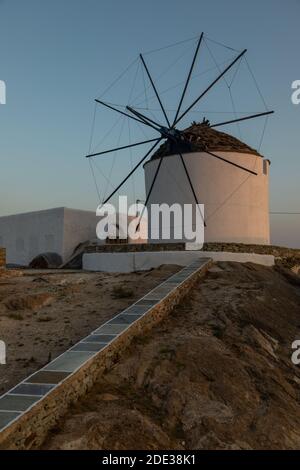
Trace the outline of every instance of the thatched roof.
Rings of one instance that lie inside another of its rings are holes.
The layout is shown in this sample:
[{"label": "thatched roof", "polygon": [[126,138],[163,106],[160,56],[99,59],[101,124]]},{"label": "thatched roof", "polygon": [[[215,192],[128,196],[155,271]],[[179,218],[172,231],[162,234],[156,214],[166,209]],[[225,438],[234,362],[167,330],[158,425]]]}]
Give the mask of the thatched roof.
[{"label": "thatched roof", "polygon": [[[192,123],[192,125],[186,129],[182,131],[184,137],[184,141],[180,149],[181,153],[196,152],[207,150],[212,152],[223,151],[245,153],[250,153],[256,155],[261,156],[257,151],[238,139],[230,135],[210,127],[206,121],[201,123]],[[157,151],[152,155],[151,160],[159,158],[162,156],[166,156],[176,154],[176,146],[169,141],[167,141],[161,145]]]}]

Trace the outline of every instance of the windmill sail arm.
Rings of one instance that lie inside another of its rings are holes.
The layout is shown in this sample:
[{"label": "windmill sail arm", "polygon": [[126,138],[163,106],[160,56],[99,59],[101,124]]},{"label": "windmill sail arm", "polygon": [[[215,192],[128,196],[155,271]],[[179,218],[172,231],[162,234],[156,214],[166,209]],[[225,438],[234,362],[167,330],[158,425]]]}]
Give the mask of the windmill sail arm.
[{"label": "windmill sail arm", "polygon": [[167,123],[170,128],[171,126],[169,120],[163,105],[158,93],[157,89],[156,89],[155,85],[148,68],[142,55],[143,54],[140,54],[140,58],[142,62],[147,74],[151,84],[156,96],[160,106],[165,118]]},{"label": "windmill sail arm", "polygon": [[135,117],[116,108],[109,104],[97,99],[94,101],[116,112],[125,116],[142,124],[147,125],[151,127],[153,127],[148,123]]},{"label": "windmill sail arm", "polygon": [[126,106],[126,109],[143,121],[145,124],[149,125],[155,129],[156,131],[160,132],[161,125],[157,123],[151,119],[141,113],[137,111],[133,108],[129,106]]},{"label": "windmill sail arm", "polygon": [[249,173],[257,176],[258,174],[256,172],[231,161],[226,159],[207,150],[205,150],[204,153],[206,153],[211,156],[220,160],[233,166]]},{"label": "windmill sail arm", "polygon": [[121,150],[137,146],[142,145],[147,143],[156,142],[157,140],[157,138],[153,139],[152,139],[139,142],[123,146],[111,149],[96,153],[92,154],[86,155],[86,158],[88,158],[105,154]]},{"label": "windmill sail arm", "polygon": [[172,127],[174,127],[175,124],[181,108],[190,80],[193,70],[198,54],[199,50],[203,37],[204,33],[202,32],[197,44],[197,45],[193,59],[185,85],[180,99],[179,103],[174,120]]},{"label": "windmill sail arm", "polygon": [[191,179],[186,165],[182,154],[179,152],[178,152],[186,175],[194,198],[197,205],[199,209],[200,214],[203,221],[204,227],[206,227],[206,223],[203,215],[201,211],[199,206],[199,202],[193,185]]},{"label": "windmill sail arm", "polygon": [[114,195],[124,184],[139,167],[146,159],[158,144],[160,142],[164,139],[162,137],[158,139],[157,140],[156,142],[144,156],[135,166],[130,172],[120,183],[115,189],[106,199],[103,203],[104,204],[106,204]]},{"label": "windmill sail arm", "polygon": [[144,119],[148,121],[153,124],[159,128],[161,127],[161,125],[155,121],[138,111],[132,107],[130,106],[126,106],[126,109],[129,110],[129,111],[142,119]]},{"label": "windmill sail arm", "polygon": [[212,127],[212,128],[220,126],[243,121],[254,119],[260,117],[269,115],[274,113],[274,111],[267,111],[265,112],[259,113],[239,118],[232,120],[227,121],[214,124],[211,124],[210,127]]},{"label": "windmill sail arm", "polygon": [[140,215],[138,223],[136,229],[136,231],[139,230],[140,225],[144,212],[144,208],[147,207],[148,202],[151,196],[154,185],[158,176],[162,163],[163,159],[163,157],[161,157],[156,169],[151,185],[147,195],[143,210],[142,211]]}]

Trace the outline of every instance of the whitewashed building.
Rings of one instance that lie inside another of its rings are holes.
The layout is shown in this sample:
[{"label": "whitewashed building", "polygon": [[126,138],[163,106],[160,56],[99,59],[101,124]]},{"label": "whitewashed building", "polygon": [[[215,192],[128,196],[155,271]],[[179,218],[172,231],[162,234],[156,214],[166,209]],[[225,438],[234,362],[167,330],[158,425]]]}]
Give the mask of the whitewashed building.
[{"label": "whitewashed building", "polygon": [[80,243],[96,238],[96,231],[97,219],[95,212],[62,207],[51,209],[6,216],[0,217],[0,246],[6,249],[6,262],[9,264],[16,264],[26,266],[38,255],[45,252],[58,253],[64,262],[72,255],[74,250]]},{"label": "whitewashed building", "polygon": [[[231,135],[216,130],[203,123],[195,123],[182,132],[188,144],[187,149],[180,149],[199,203],[204,205],[204,217],[206,224],[204,231],[204,242],[235,242],[253,244],[270,244],[269,205],[269,173],[270,161],[264,158],[255,150]],[[164,203],[171,205],[178,202],[183,208],[184,204],[195,204],[195,200],[179,155],[167,141],[154,153],[149,161],[144,164],[146,193],[153,189],[147,205]],[[162,156],[162,163],[153,188],[152,183]],[[149,241],[156,242],[161,240],[151,239],[150,232]],[[149,228],[152,222],[149,216]]]}]

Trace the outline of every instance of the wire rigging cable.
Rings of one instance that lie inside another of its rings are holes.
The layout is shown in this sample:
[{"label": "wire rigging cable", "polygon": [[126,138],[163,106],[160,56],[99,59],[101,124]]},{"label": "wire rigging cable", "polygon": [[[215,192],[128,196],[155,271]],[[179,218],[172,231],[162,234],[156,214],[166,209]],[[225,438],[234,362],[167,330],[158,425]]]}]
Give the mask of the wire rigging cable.
[{"label": "wire rigging cable", "polygon": [[265,107],[266,111],[270,109],[268,107],[267,105],[263,95],[261,91],[255,76],[246,57],[245,56],[245,60],[246,64],[251,76],[252,77],[257,90]]},{"label": "wire rigging cable", "polygon": [[[236,119],[238,118],[232,92],[231,88],[238,71],[240,67],[241,62],[243,58],[243,57],[238,60],[235,72],[232,79],[230,83],[228,83],[227,78],[223,75],[223,79],[227,87],[233,111],[233,113]],[[210,55],[212,59],[219,71],[220,74],[221,70],[211,50],[208,45],[206,40],[204,40],[205,44]],[[242,135],[240,125],[238,122],[236,124],[239,136],[242,140]]]},{"label": "wire rigging cable", "polygon": [[[101,199],[100,191],[97,182],[93,166],[92,160],[90,160],[89,163],[90,170],[92,175],[92,178],[94,182],[95,187],[98,197],[98,203],[100,203]],[[96,116],[96,103],[95,103],[93,115],[91,130],[88,153],[90,153],[91,149],[94,131]]]},{"label": "wire rigging cable", "polygon": [[194,41],[200,37],[199,35],[198,35],[191,38],[177,42],[155,49],[149,51],[143,52],[143,55],[148,55],[157,52],[174,47],[188,42]]},{"label": "wire rigging cable", "polygon": [[[155,80],[153,80],[154,84],[155,84],[169,72],[188,52],[191,48],[190,44],[189,47],[185,48],[185,50],[175,59],[162,71]],[[144,100],[136,104],[136,100],[140,98],[144,93],[144,91],[142,91],[134,98],[133,102],[135,106],[145,102]],[[147,100],[150,101],[156,98],[156,97],[155,93]],[[152,88],[151,84],[149,84],[146,88],[146,90],[148,90]],[[165,92],[160,92],[161,95]]]},{"label": "wire rigging cable", "polygon": [[[109,173],[108,180],[109,181],[111,181],[111,178],[112,174],[115,164],[117,153],[117,151],[116,150],[113,154],[113,159],[111,167]],[[125,122],[125,117],[123,117],[120,131],[119,136],[117,142],[117,146],[118,148],[121,140],[121,138],[124,128]],[[106,198],[108,190],[108,182],[107,183],[106,188],[104,192],[104,195],[102,203]]]},{"label": "wire rigging cable", "polygon": [[116,79],[106,88],[98,98],[101,98],[116,85],[130,69],[139,59],[137,56],[123,71],[120,75],[118,75]]},{"label": "wire rigging cable", "polygon": [[217,41],[210,38],[205,34],[204,36],[206,40],[207,40],[213,43],[223,47],[227,49],[238,53],[242,51],[237,49],[236,49],[230,46],[229,46]]}]

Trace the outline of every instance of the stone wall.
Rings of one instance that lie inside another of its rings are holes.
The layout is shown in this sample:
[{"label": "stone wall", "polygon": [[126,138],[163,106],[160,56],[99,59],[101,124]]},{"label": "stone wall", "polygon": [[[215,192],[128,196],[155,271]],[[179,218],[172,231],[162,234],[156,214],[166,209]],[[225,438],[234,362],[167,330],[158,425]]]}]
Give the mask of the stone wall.
[{"label": "stone wall", "polygon": [[270,245],[254,245],[246,244],[224,243],[205,243],[202,250],[208,252],[217,251],[237,253],[253,253],[263,255],[273,255],[275,258],[275,264],[290,269],[300,266],[300,249],[296,249],[285,247],[276,246]]},{"label": "stone wall", "polygon": [[203,251],[213,251],[236,252],[251,253],[272,255],[276,257],[280,257],[282,258],[296,256],[300,257],[300,249],[295,249],[284,247],[269,245],[244,244],[240,243],[225,243],[219,242],[217,243],[204,243]]},{"label": "stone wall", "polygon": [[[267,254],[283,258],[295,256],[300,257],[300,249],[295,249],[284,247],[269,245],[246,244],[238,243],[230,243],[217,242],[213,243],[204,243],[202,251],[219,251],[239,253],[246,253]],[[185,250],[185,243],[144,243],[140,244],[110,244],[98,245],[90,244],[85,249],[85,253],[106,252],[108,253],[113,252],[130,252],[175,251],[181,251]]]},{"label": "stone wall", "polygon": [[132,244],[134,243],[106,244],[102,244],[97,245],[95,244],[91,244],[86,247],[84,251],[87,253],[106,253],[135,252],[141,252],[164,251],[185,251],[185,243],[178,242],[180,243],[138,243]]},{"label": "stone wall", "polygon": [[6,252],[4,248],[0,248],[0,269],[1,269],[5,268],[6,262]]},{"label": "stone wall", "polygon": [[[156,303],[147,312],[120,334],[104,349],[93,356],[88,360],[30,408],[5,427],[0,434],[0,449],[34,449],[39,447],[43,442],[48,432],[66,412],[69,406],[87,393],[101,375],[111,368],[119,359],[124,351],[135,338],[143,335],[166,317],[175,306],[179,304],[190,291],[195,284],[206,272],[212,261],[203,259],[182,270],[177,274],[152,291],[137,303],[150,303],[150,296]],[[32,381],[32,377],[22,383]],[[132,306],[136,309],[142,307]]]}]

